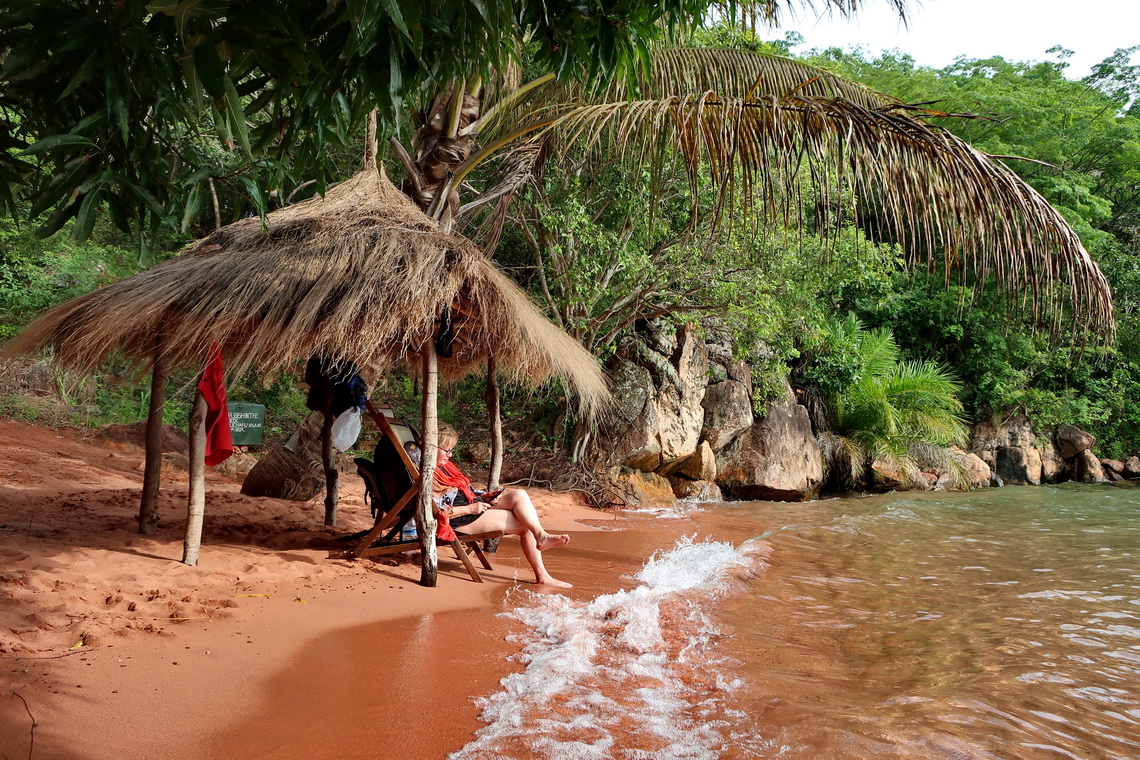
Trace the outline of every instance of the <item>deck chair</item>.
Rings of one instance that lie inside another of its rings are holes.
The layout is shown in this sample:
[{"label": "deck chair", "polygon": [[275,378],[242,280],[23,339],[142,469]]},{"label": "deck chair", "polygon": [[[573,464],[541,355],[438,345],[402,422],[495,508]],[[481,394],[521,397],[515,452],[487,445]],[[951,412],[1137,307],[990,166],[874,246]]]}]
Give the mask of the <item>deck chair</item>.
[{"label": "deck chair", "polygon": [[[365,485],[375,524],[348,553],[349,558],[364,558],[419,550],[419,540],[399,540],[403,527],[414,518],[418,492],[418,469],[409,456],[404,444],[417,441],[415,433],[408,424],[396,418],[390,409],[378,408],[368,401],[365,408],[379,427],[382,435],[374,451],[373,460],[358,458],[354,460]],[[502,537],[501,530],[474,534],[456,533],[457,538],[449,542],[436,541],[438,546],[450,545],[475,582],[484,582],[469,555],[473,553],[486,570],[494,569],[479,545],[480,541]]]}]

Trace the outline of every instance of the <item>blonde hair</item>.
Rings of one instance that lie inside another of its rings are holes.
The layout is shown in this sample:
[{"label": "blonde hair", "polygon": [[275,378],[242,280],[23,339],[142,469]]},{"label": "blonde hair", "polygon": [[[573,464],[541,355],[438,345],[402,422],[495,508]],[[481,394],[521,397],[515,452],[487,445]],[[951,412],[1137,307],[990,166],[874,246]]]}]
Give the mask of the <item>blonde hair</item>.
[{"label": "blonde hair", "polygon": [[438,429],[437,441],[440,448],[453,448],[458,441],[458,433],[454,427],[445,423],[440,423]]}]

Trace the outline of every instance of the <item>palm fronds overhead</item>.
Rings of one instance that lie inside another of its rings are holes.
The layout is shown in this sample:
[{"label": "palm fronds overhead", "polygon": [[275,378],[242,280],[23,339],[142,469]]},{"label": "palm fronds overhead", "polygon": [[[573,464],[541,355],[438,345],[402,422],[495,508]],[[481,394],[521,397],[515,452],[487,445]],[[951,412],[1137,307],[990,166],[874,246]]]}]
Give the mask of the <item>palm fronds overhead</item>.
[{"label": "palm fronds overhead", "polygon": [[6,354],[15,355],[52,345],[57,362],[92,370],[116,351],[141,368],[152,362],[156,341],[161,334],[170,367],[201,367],[212,341],[221,342],[228,372],[273,374],[314,353],[346,358],[377,370],[411,358],[429,341],[436,340],[439,315],[449,312],[454,326],[453,354],[440,360],[441,371],[454,378],[480,366],[492,352],[498,368],[507,375],[534,382],[560,378],[576,393],[583,411],[589,415],[609,399],[604,377],[594,357],[539,313],[526,294],[495,267],[473,244],[461,237],[444,234],[376,169],[369,169],[319,197],[269,214],[264,225],[255,217],[232,224],[192,244],[175,259],[58,306],[39,317],[7,345]]},{"label": "palm fronds overhead", "polygon": [[1035,315],[1051,317],[1055,328],[1070,314],[1077,328],[1111,338],[1115,325],[1110,286],[1070,226],[1036,190],[996,159],[976,149],[928,119],[947,115],[921,105],[908,105],[805,64],[773,56],[713,50],[677,50],[655,53],[654,74],[634,99],[620,84],[609,91],[610,99],[589,100],[586,93],[566,89],[527,99],[510,118],[516,125],[498,140],[541,141],[556,155],[573,147],[615,150],[628,161],[653,163],[679,153],[693,188],[693,219],[698,219],[697,189],[711,185],[716,191],[712,220],[734,205],[754,213],[758,223],[798,224],[806,208],[854,206],[857,219],[872,219],[883,235],[904,244],[910,264],[941,270],[942,277],[977,283],[992,275],[1003,288],[1028,302]]}]

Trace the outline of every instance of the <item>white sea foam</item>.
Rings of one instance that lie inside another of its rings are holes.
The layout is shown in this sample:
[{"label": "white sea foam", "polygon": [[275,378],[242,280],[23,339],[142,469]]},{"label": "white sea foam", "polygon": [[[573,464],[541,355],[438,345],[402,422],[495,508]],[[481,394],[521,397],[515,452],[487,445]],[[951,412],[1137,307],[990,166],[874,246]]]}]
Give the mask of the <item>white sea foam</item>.
[{"label": "white sea foam", "polygon": [[683,539],[669,551],[655,554],[635,577],[637,587],[579,602],[560,594],[524,593],[523,603],[504,614],[525,624],[528,630],[519,637],[523,648],[518,658],[526,668],[501,680],[502,691],[478,700],[486,725],[453,759],[531,757],[590,760],[594,758],[715,758],[730,744],[735,748],[754,740],[740,735],[741,716],[734,714],[729,699],[742,684],[732,674],[731,661],[714,645],[720,633],[709,617],[709,606],[726,593],[733,578],[756,571],[761,563],[753,543],[737,548],[728,543]]}]

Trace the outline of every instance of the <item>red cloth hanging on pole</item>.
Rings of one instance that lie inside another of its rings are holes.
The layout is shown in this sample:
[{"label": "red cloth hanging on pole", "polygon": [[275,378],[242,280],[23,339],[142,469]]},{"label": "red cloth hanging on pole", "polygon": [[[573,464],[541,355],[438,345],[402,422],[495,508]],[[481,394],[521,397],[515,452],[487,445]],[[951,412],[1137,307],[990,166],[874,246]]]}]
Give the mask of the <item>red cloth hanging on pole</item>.
[{"label": "red cloth hanging on pole", "polygon": [[196,389],[203,395],[207,406],[206,429],[205,465],[210,466],[217,465],[232,455],[233,451],[232,437],[229,419],[221,351],[218,343],[214,342],[210,348],[208,360]]}]

